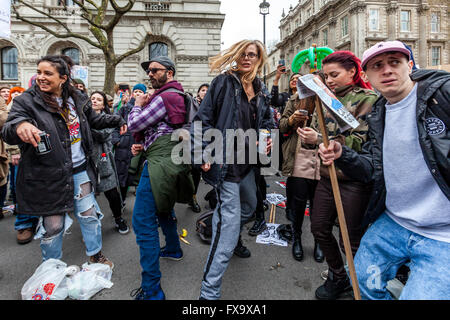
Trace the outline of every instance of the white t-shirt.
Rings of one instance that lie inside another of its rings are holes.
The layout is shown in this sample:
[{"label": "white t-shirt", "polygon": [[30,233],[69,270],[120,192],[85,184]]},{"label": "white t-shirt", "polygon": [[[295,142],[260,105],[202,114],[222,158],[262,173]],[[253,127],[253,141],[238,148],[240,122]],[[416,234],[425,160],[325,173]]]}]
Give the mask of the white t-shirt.
[{"label": "white t-shirt", "polygon": [[[69,132],[71,142],[72,160],[73,164],[73,168],[79,167],[81,165],[86,161],[86,157],[81,143],[82,136],[81,135],[81,130],[79,118],[75,108],[73,99],[70,96],[67,102],[69,109],[69,118],[66,122]],[[62,98],[57,98],[57,101],[61,107],[62,104]]]},{"label": "white t-shirt", "polygon": [[407,229],[428,238],[450,243],[450,202],[442,191],[433,177],[425,161],[420,145],[416,118],[417,88],[417,83],[408,96],[396,104],[386,104],[386,110],[383,146],[383,159],[384,175],[387,193],[386,200],[387,214],[397,223]]}]

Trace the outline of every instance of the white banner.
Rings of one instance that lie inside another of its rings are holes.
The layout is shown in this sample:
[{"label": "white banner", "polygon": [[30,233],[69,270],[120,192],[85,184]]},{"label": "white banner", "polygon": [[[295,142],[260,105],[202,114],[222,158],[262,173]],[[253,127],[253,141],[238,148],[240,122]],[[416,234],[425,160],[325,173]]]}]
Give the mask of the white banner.
[{"label": "white banner", "polygon": [[0,0],[0,38],[10,39],[11,33],[11,0]]},{"label": "white banner", "polygon": [[331,115],[337,122],[342,132],[350,128],[356,129],[359,125],[359,123],[347,109],[343,105],[329,89],[320,79],[319,77],[312,74],[308,74],[298,79],[297,86],[300,100],[301,99],[317,94]]},{"label": "white banner", "polygon": [[80,79],[83,81],[86,88],[88,87],[88,67],[86,66],[82,66],[76,65],[72,67],[72,78],[75,79]]}]

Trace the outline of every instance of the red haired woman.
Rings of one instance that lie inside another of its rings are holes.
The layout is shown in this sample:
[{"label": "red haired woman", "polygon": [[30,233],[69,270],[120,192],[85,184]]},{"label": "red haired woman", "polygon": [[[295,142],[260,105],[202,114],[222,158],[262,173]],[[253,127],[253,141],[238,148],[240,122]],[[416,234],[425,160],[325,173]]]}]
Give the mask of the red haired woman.
[{"label": "red haired woman", "polygon": [[[361,152],[361,146],[365,142],[368,129],[365,116],[371,111],[372,106],[377,99],[376,93],[371,90],[370,84],[364,82],[360,76],[361,68],[359,59],[350,51],[338,51],[324,58],[322,63],[326,84],[350,113],[359,121],[360,125],[355,129],[342,132],[335,121],[327,117],[326,122],[329,136],[357,152]],[[344,252],[342,237],[340,236],[339,245],[332,233],[333,226],[337,215],[331,184],[326,166],[321,165],[321,177],[315,192],[314,205],[311,216],[311,231],[322,250],[329,268],[326,282],[316,290],[316,297],[323,300],[336,299],[344,292],[351,290],[350,281],[345,269],[340,249]],[[348,178],[337,168],[340,191],[353,255],[357,252],[363,232],[361,225],[364,213],[367,207],[372,186]]]}]

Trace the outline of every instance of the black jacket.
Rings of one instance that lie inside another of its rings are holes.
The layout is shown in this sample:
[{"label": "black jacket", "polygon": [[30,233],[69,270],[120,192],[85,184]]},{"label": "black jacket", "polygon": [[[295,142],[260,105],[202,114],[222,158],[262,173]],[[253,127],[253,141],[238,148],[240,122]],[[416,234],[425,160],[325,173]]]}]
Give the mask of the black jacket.
[{"label": "black jacket", "polygon": [[[429,170],[444,194],[450,199],[450,87],[450,74],[444,71],[428,70],[419,69],[410,76],[412,80],[418,82],[417,103],[417,124],[420,143],[423,155]],[[366,117],[369,125],[368,140],[363,146],[363,151],[360,155],[347,147],[343,148],[342,157],[336,161],[336,165],[347,175],[352,178],[364,182],[374,181],[374,188],[364,220],[365,226],[373,222],[385,211],[386,189],[383,170],[383,139],[385,120],[385,107],[387,100],[382,97],[373,105],[372,112]],[[411,173],[412,179],[414,173]]]},{"label": "black jacket", "polygon": [[[196,153],[195,136],[196,126],[195,122],[200,121],[202,124],[202,135],[208,130],[213,128],[218,129],[222,132],[223,140],[223,165],[217,164],[212,164],[211,169],[207,172],[202,171],[202,175],[205,181],[215,187],[224,180],[227,172],[227,165],[225,164],[226,154],[226,148],[225,129],[238,129],[238,119],[243,87],[238,76],[234,73],[224,73],[213,79],[207,93],[200,106],[200,108],[195,116],[190,130],[191,136],[191,148],[192,160],[194,164]],[[274,124],[269,105],[269,97],[268,92],[261,80],[255,79],[253,83],[257,99],[256,130],[262,129],[266,129],[270,130],[274,128]],[[201,139],[202,144],[200,149],[203,150],[212,142]],[[198,169],[199,164],[195,164]]]},{"label": "black jacket", "polygon": [[[131,184],[128,178],[129,177],[128,172],[132,157],[131,149],[132,145],[136,143],[134,138],[131,132],[129,131],[123,135],[120,135],[120,129],[116,128],[112,135],[112,143],[115,149],[114,157],[120,186],[125,187]],[[133,97],[129,102],[121,108],[118,113],[127,123],[128,120],[128,116],[130,112],[134,105],[135,100]]]},{"label": "black jacket", "polygon": [[285,106],[286,106],[287,102],[292,95],[292,91],[293,90],[289,89],[289,92],[285,92],[279,93],[279,86],[272,85],[271,95],[271,99],[270,101],[272,106],[277,109],[280,113],[281,114],[283,114]]},{"label": "black jacket", "polygon": [[[17,213],[41,216],[45,216],[73,212],[74,208],[74,188],[71,143],[68,129],[63,117],[45,104],[34,86],[14,100],[12,108],[2,132],[3,137],[8,144],[19,145],[21,152],[21,157],[18,168],[16,186],[17,204],[16,209]],[[81,144],[87,159],[87,171],[94,188],[98,180],[96,168],[92,158],[93,146],[93,140],[90,128],[99,129],[121,126],[127,123],[119,116],[115,115],[97,114],[92,108],[89,98],[76,91],[72,97],[79,117],[82,137]],[[52,149],[48,154],[38,155],[31,144],[23,143],[16,133],[17,125],[26,120],[48,134]]]}]

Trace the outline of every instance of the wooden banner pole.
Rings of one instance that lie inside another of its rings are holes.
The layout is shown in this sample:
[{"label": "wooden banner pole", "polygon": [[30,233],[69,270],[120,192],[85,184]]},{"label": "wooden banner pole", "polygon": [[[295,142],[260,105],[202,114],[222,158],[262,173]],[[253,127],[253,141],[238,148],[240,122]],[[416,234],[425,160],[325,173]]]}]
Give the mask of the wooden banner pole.
[{"label": "wooden banner pole", "polygon": [[[341,233],[343,240],[346,257],[348,263],[349,271],[353,289],[355,300],[361,300],[361,297],[357,278],[354,263],[351,247],[348,234],[347,226],[344,213],[337,177],[336,170],[334,162],[329,166],[328,166],[335,202],[338,215],[339,225]],[[324,143],[325,147],[329,147],[329,142],[327,130],[326,131],[324,116],[321,102],[318,96],[316,96],[315,101],[316,111],[318,115],[320,128]]]}]

